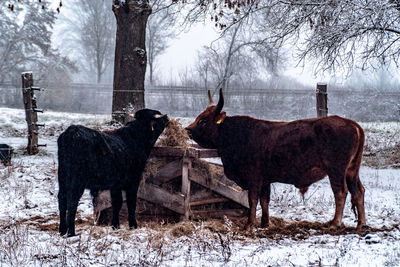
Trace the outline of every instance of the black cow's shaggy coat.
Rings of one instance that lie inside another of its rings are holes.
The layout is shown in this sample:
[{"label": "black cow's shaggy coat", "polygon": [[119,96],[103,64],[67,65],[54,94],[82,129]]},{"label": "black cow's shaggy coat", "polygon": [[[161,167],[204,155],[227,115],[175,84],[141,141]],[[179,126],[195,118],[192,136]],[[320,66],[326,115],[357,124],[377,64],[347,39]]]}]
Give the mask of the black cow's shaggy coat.
[{"label": "black cow's shaggy coat", "polygon": [[143,109],[135,113],[135,120],[116,130],[108,132],[101,132],[77,125],[72,125],[58,137],[58,155],[59,165],[58,172],[59,190],[58,197],[60,217],[59,231],[62,236],[68,232],[68,236],[76,235],[74,223],[78,203],[85,189],[89,189],[93,197],[101,190],[110,190],[113,210],[112,224],[114,228],[119,228],[119,214],[122,204],[122,190],[126,191],[129,220],[129,228],[137,227],[135,215],[137,192],[144,168],[152,148],[168,122],[168,117],[155,110]]},{"label": "black cow's shaggy coat", "polygon": [[344,205],[348,190],[350,191],[353,210],[358,216],[358,229],[366,223],[364,207],[364,188],[359,178],[359,174],[364,142],[364,133],[361,127],[354,121],[336,116],[321,118],[299,120],[290,122],[279,122],[259,120],[246,116],[226,116],[225,112],[221,112],[224,103],[222,91],[220,91],[220,99],[216,106],[209,94],[211,105],[199,115],[193,123],[186,128],[191,136],[199,145],[209,148],[216,148],[221,158],[226,176],[249,191],[250,214],[246,228],[251,228],[255,221],[256,207],[259,198],[262,209],[262,217],[261,226],[266,227],[269,223],[268,209],[270,198],[270,184],[274,182],[293,184],[303,192],[307,191],[308,186],[328,175],[335,198],[336,208],[335,215],[331,223],[331,227],[335,228],[341,225]]}]

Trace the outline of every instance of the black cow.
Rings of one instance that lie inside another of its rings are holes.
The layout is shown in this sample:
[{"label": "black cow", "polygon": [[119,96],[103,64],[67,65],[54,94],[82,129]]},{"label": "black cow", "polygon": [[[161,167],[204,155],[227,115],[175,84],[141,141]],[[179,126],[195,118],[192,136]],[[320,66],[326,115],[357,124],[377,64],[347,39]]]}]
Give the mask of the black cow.
[{"label": "black cow", "polygon": [[341,225],[345,201],[348,191],[350,191],[353,210],[358,216],[358,229],[366,224],[364,205],[364,188],[359,178],[359,174],[364,142],[364,133],[362,128],[354,121],[336,116],[300,120],[289,122],[281,122],[260,120],[245,116],[227,116],[222,110],[224,104],[223,95],[221,89],[219,103],[215,105],[209,93],[211,105],[197,117],[195,121],[186,128],[192,138],[201,146],[208,148],[216,148],[221,158],[226,176],[249,191],[250,212],[246,228],[250,229],[255,222],[256,208],[259,198],[262,209],[262,216],[261,227],[267,227],[269,223],[268,209],[270,198],[270,184],[276,182],[293,184],[303,192],[307,190],[308,186],[328,175],[334,195],[336,207],[335,214],[330,227],[335,228]]},{"label": "black cow", "polygon": [[89,189],[94,198],[100,190],[110,190],[113,210],[112,228],[119,228],[119,214],[122,204],[122,190],[126,191],[130,228],[138,228],[135,216],[137,192],[143,171],[151,150],[159,136],[167,125],[169,118],[158,111],[147,109],[136,111],[133,121],[122,127],[113,131],[101,132],[77,125],[72,125],[58,137],[58,159],[59,163],[58,174],[59,190],[58,197],[60,217],[59,231],[62,236],[68,232],[68,236],[75,236],[74,222],[78,203],[85,189]]},{"label": "black cow", "polygon": [[3,164],[3,165],[7,166],[11,165],[11,158],[13,150],[12,147],[6,144],[0,144],[0,160]]}]

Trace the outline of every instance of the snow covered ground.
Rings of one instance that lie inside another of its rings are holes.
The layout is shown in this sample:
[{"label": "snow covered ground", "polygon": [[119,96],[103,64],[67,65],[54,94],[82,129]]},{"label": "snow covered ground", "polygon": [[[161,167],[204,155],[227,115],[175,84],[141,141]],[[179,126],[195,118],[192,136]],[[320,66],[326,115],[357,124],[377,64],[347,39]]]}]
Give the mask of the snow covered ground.
[{"label": "snow covered ground", "polygon": [[[23,154],[26,143],[24,114],[22,110],[0,108],[0,142],[12,145],[16,151],[10,167],[0,166],[0,266],[7,266],[171,266],[396,266],[400,266],[400,169],[362,167],[360,177],[366,189],[365,204],[369,229],[360,234],[353,229],[356,225],[348,196],[343,220],[345,227],[335,233],[326,229],[324,223],[332,219],[334,211],[333,195],[327,179],[312,185],[303,199],[293,185],[273,184],[270,208],[271,222],[270,230],[257,228],[251,232],[241,231],[246,220],[217,220],[186,222],[173,224],[139,223],[139,228],[130,232],[124,224],[121,230],[115,231],[108,227],[93,226],[91,199],[87,191],[81,201],[76,222],[78,237],[67,238],[58,236],[57,175],[56,139],[61,131],[73,123],[103,129],[112,127],[107,124],[110,118],[103,115],[72,114],[48,112],[39,115],[39,122],[47,125],[40,133],[39,142],[47,144],[38,155],[30,156]],[[400,123],[370,123],[362,125],[366,131],[366,146],[372,155],[377,151],[400,144]],[[187,124],[191,119],[183,119],[182,123]]]}]

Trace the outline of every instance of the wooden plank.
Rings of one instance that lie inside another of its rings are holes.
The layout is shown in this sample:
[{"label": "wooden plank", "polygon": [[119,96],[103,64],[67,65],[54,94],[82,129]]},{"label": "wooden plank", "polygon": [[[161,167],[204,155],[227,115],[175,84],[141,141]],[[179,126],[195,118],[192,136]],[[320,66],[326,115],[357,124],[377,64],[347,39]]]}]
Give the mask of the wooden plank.
[{"label": "wooden plank", "polygon": [[236,202],[247,208],[249,208],[248,196],[248,192],[238,188],[240,187],[234,187],[227,184],[219,180],[215,179],[210,183],[208,182],[206,178],[202,176],[200,172],[194,169],[189,169],[189,179],[197,183],[218,193],[223,196]]},{"label": "wooden plank", "polygon": [[209,199],[214,198],[221,197],[221,195],[214,192],[208,189],[204,188],[203,188],[198,191],[194,192],[191,193],[191,202],[200,201],[205,199]]},{"label": "wooden plank", "polygon": [[185,147],[153,147],[152,151],[151,152],[151,156],[160,157],[183,157],[185,156],[193,158],[203,158],[218,157],[218,153],[217,150],[213,149],[208,149],[193,147],[183,148]]},{"label": "wooden plank", "polygon": [[[157,204],[169,209],[180,214],[184,214],[183,204],[184,202],[184,196],[181,194],[174,194],[170,193],[155,185],[150,184],[146,184],[140,186],[138,193],[138,197],[149,202]],[[93,200],[94,213],[97,214],[103,210],[111,207],[111,199],[109,190],[105,190],[98,193],[100,194]],[[122,191],[123,201],[126,201],[126,195],[125,191]]]},{"label": "wooden plank", "polygon": [[201,205],[217,203],[221,202],[225,202],[230,201],[226,198],[222,197],[219,197],[215,198],[210,198],[202,200],[194,201],[190,202],[190,206],[197,206]]},{"label": "wooden plank", "polygon": [[157,185],[159,185],[170,181],[182,175],[182,163],[181,158],[177,160],[173,161],[165,165],[158,170],[157,176],[151,179],[151,182]]},{"label": "wooden plank", "polygon": [[174,194],[170,193],[155,185],[149,184],[146,183],[144,187],[139,189],[138,193],[138,197],[152,203],[158,204],[164,207],[183,215],[185,214],[184,205],[183,207],[184,200],[184,196],[181,194]]},{"label": "wooden plank", "polygon": [[198,158],[208,158],[219,157],[218,152],[216,149],[197,149],[198,153]]},{"label": "wooden plank", "polygon": [[189,219],[190,211],[190,187],[189,172],[189,168],[191,168],[191,163],[189,158],[185,157],[184,156],[182,163],[182,178],[181,191],[184,196],[184,204],[183,202],[184,210],[184,219]]},{"label": "wooden plank", "polygon": [[182,147],[153,147],[150,156],[165,157],[182,157],[185,155],[189,156],[190,150]]}]

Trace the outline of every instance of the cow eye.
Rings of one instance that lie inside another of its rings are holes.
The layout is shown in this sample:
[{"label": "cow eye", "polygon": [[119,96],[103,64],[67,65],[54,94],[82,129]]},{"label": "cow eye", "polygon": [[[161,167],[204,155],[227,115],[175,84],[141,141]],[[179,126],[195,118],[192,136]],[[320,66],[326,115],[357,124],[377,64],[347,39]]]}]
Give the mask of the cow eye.
[{"label": "cow eye", "polygon": [[198,124],[200,125],[204,125],[206,122],[206,120],[205,119],[201,119]]}]

